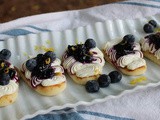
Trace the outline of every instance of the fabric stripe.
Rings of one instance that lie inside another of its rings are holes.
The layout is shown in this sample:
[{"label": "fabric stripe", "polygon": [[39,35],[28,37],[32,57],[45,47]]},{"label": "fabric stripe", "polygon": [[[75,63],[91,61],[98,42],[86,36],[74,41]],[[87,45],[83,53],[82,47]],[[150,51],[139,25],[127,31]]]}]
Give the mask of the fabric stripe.
[{"label": "fabric stripe", "polygon": [[25,27],[29,27],[40,31],[46,32],[44,31],[48,32],[51,31],[51,30],[39,28],[34,26],[29,25]]},{"label": "fabric stripe", "polygon": [[141,6],[155,8],[160,8],[160,6],[156,5],[147,4],[134,2],[118,2],[115,4],[123,4],[132,5]]},{"label": "fabric stripe", "polygon": [[147,0],[149,1],[160,2],[160,0]]},{"label": "fabric stripe", "polygon": [[1,34],[9,35],[13,36],[24,35],[34,33],[27,30],[21,29],[13,29],[11,30],[0,33]]},{"label": "fabric stripe", "polygon": [[78,111],[78,113],[82,114],[86,114],[96,116],[103,118],[106,118],[116,120],[114,119],[119,120],[133,120],[135,119],[121,117],[114,116],[106,114],[96,112],[86,111]]},{"label": "fabric stripe", "polygon": [[29,119],[26,120],[86,120],[76,112],[72,112],[70,113],[64,114],[66,113],[58,114],[51,114],[39,115],[33,118]]}]

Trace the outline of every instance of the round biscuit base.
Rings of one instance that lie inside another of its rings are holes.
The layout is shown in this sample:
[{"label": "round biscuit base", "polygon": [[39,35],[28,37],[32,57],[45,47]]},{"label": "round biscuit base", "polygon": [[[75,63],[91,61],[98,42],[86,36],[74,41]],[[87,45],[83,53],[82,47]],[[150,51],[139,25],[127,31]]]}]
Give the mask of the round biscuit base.
[{"label": "round biscuit base", "polygon": [[117,66],[114,65],[106,54],[104,50],[103,51],[105,58],[105,60],[108,62],[122,73],[126,75],[133,76],[141,75],[141,74],[145,73],[145,72],[147,68],[147,66],[143,66],[138,68],[134,70],[130,70],[126,68],[121,68]]},{"label": "round biscuit base", "polygon": [[0,107],[4,107],[9,105],[15,102],[17,98],[18,94],[18,91],[17,91],[12,94],[7,95],[0,97]]},{"label": "round biscuit base", "polygon": [[34,90],[40,94],[46,96],[53,96],[58,94],[62,92],[62,90],[63,92],[66,87],[66,83],[67,85],[66,81],[63,82],[59,84],[48,86],[43,86],[39,85],[35,88],[33,88],[31,84],[29,78],[28,80],[22,72],[21,70],[20,74],[23,80]]},{"label": "round biscuit base", "polygon": [[160,59],[157,59],[155,55],[154,57],[154,54],[153,54],[148,51],[142,51],[145,57],[149,59],[153,62],[159,65],[160,65]]},{"label": "round biscuit base", "polygon": [[92,80],[97,80],[101,73],[98,74],[93,76],[81,78],[76,76],[77,75],[71,75],[68,71],[69,76],[71,77],[73,81],[77,83],[77,84],[84,85],[89,81]]}]

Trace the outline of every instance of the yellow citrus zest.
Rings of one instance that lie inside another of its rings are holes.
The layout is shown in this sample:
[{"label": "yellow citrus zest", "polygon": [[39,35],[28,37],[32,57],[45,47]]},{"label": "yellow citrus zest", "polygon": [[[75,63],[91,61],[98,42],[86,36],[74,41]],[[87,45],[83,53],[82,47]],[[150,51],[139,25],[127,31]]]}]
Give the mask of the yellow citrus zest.
[{"label": "yellow citrus zest", "polygon": [[146,81],[148,79],[144,76],[143,76],[136,78],[130,81],[130,84],[133,85],[134,85],[143,81]]},{"label": "yellow citrus zest", "polygon": [[78,43],[78,39],[75,40],[76,46]]},{"label": "yellow citrus zest", "polygon": [[53,53],[54,49],[55,48],[50,47],[48,48],[43,45],[41,46],[35,46],[35,51],[38,51],[42,50],[46,52],[48,51],[52,51]]},{"label": "yellow citrus zest", "polygon": [[51,44],[51,41],[50,40],[46,40],[46,44]]},{"label": "yellow citrus zest", "polygon": [[160,28],[155,28],[155,32],[160,32]]}]

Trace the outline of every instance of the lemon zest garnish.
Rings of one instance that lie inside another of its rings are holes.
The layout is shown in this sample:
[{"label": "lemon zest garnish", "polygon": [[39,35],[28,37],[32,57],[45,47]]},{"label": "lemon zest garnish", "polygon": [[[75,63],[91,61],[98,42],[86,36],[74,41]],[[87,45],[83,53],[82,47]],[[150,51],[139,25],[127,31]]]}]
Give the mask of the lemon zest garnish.
[{"label": "lemon zest garnish", "polygon": [[27,56],[29,55],[25,52],[23,52],[24,57],[25,56]]},{"label": "lemon zest garnish", "polygon": [[48,48],[43,45],[41,46],[35,46],[35,51],[38,51],[42,50],[46,52],[48,51],[52,51],[53,53],[54,49],[55,48],[50,47]]},{"label": "lemon zest garnish", "polygon": [[43,49],[46,53],[48,51],[52,51],[53,53],[54,49],[52,48],[45,48]]},{"label": "lemon zest garnish", "polygon": [[75,40],[76,46],[78,43],[78,39]]},{"label": "lemon zest garnish", "polygon": [[160,28],[155,28],[155,32],[160,32]]},{"label": "lemon zest garnish", "polygon": [[34,51],[39,51],[40,50],[40,46],[38,46],[36,45],[34,49],[36,50]]},{"label": "lemon zest garnish", "polygon": [[46,48],[43,44],[41,47],[40,45],[41,50],[44,50],[44,52]]},{"label": "lemon zest garnish", "polygon": [[99,69],[97,68],[94,70],[94,74],[98,74],[99,73]]},{"label": "lemon zest garnish", "polygon": [[27,52],[23,52],[23,55],[27,57],[28,59],[32,58],[32,56],[27,54]]},{"label": "lemon zest garnish", "polygon": [[144,76],[143,76],[136,78],[130,81],[130,84],[133,85],[134,85],[143,81],[146,81],[148,79]]},{"label": "lemon zest garnish", "polygon": [[46,44],[51,44],[51,41],[50,40],[46,40]]}]

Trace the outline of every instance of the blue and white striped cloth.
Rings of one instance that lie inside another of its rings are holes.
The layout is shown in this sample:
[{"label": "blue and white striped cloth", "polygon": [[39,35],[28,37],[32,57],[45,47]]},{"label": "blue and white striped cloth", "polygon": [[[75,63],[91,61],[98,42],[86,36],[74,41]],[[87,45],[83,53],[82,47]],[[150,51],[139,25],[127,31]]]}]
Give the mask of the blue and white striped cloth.
[{"label": "blue and white striped cloth", "polygon": [[[62,31],[67,29],[71,29],[75,28],[79,26],[83,26],[97,22],[102,22],[108,19],[112,20],[117,18],[122,19],[132,19],[159,14],[160,12],[160,0],[132,0],[130,1],[126,1],[105,5],[91,8],[82,10],[69,11],[63,12],[51,13],[38,15],[22,18],[12,21],[5,23],[0,23],[0,40],[4,40],[8,38],[20,35],[24,35],[32,33],[37,33],[47,31]],[[54,110],[47,114],[43,115],[39,115],[29,120],[63,120],[67,119],[72,120],[82,120],[86,119],[93,120],[108,120],[112,119],[117,120],[131,120],[135,119],[140,120],[156,120],[160,119],[160,90],[159,86],[151,89],[151,87],[143,90],[138,90],[132,93],[124,95],[118,98],[114,99],[110,99],[103,103],[99,103],[89,106],[80,106],[73,108],[66,108],[62,110]]]}]

